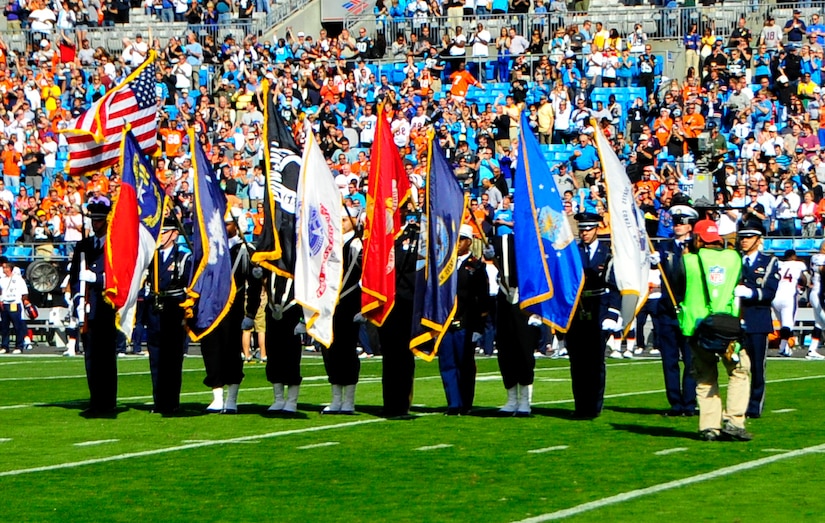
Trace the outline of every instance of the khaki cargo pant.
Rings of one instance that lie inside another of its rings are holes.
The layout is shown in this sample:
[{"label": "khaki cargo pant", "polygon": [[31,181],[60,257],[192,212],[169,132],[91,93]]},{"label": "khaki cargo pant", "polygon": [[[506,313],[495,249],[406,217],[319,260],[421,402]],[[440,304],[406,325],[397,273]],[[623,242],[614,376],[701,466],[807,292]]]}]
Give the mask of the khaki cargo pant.
[{"label": "khaki cargo pant", "polygon": [[[750,394],[750,376],[751,362],[747,354],[743,349],[739,353],[740,359],[737,363],[695,346],[695,341],[691,339],[692,363],[692,371],[696,381],[696,399],[700,411],[699,418],[699,431],[711,429],[720,430],[724,421],[730,421],[733,426],[744,428],[745,424],[745,416]],[[718,364],[720,360],[724,366],[729,377],[726,406],[723,410],[718,381]]]}]

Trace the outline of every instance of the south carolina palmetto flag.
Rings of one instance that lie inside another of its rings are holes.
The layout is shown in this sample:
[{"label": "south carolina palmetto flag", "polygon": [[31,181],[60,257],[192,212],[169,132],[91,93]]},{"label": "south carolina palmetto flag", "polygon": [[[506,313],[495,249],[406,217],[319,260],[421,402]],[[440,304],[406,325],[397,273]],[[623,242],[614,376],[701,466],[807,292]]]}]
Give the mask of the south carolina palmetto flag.
[{"label": "south carolina palmetto flag", "polygon": [[595,141],[606,183],[607,203],[611,232],[611,246],[613,258],[613,269],[617,286],[622,296],[622,307],[621,314],[625,330],[647,299],[649,267],[648,250],[649,240],[646,232],[644,215],[635,202],[633,187],[624,167],[598,125],[594,125],[595,131]]},{"label": "south carolina palmetto flag", "polygon": [[298,184],[297,234],[294,279],[294,294],[296,303],[302,306],[308,335],[328,348],[333,340],[333,316],[340,292],[343,274],[343,241],[342,224],[343,204],[340,192],[312,131],[309,122],[304,121],[306,139]]}]

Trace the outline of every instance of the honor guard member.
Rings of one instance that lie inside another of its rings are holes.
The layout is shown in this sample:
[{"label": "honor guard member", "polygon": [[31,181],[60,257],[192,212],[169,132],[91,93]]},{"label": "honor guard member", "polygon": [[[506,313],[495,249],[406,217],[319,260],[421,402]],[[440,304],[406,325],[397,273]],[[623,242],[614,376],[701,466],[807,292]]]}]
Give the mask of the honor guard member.
[{"label": "honor guard member", "polygon": [[[671,416],[693,416],[696,411],[696,383],[691,373],[691,353],[687,341],[680,328],[677,316],[678,304],[683,301],[685,290],[685,277],[683,261],[683,255],[689,251],[693,226],[699,219],[698,212],[683,201],[670,207],[673,221],[674,238],[660,242],[657,247],[657,251],[661,265],[664,291],[663,295],[658,301],[658,308],[654,317],[654,324],[657,334],[662,361],[666,396],[671,408],[664,415]],[[683,366],[680,370],[680,359]]]},{"label": "honor guard member", "polygon": [[796,320],[796,314],[798,305],[799,287],[807,288],[807,279],[804,274],[807,270],[806,264],[797,259],[796,252],[792,249],[785,252],[782,260],[778,261],[778,270],[780,278],[774,299],[771,304],[775,316],[780,322],[780,340],[779,355],[789,357],[793,355],[789,345],[789,340],[792,335]]},{"label": "honor guard member", "polygon": [[184,311],[180,304],[186,299],[186,286],[191,278],[191,255],[178,246],[179,231],[177,218],[166,217],[163,222],[159,247],[149,269],[147,281],[149,306],[150,310],[146,317],[147,344],[153,388],[154,412],[166,415],[171,415],[179,412],[183,362],[186,339],[186,331],[184,325]]},{"label": "honor guard member", "polygon": [[531,411],[531,403],[534,379],[535,360],[534,349],[539,344],[541,321],[539,317],[526,314],[520,309],[514,243],[514,235],[496,236],[493,240],[495,248],[496,263],[499,268],[499,291],[496,297],[496,343],[498,364],[507,394],[507,403],[498,411],[504,415],[528,416]]},{"label": "honor guard member", "polygon": [[412,402],[415,368],[415,358],[410,348],[410,338],[411,334],[418,248],[418,241],[420,228],[413,215],[407,215],[407,222],[395,243],[394,257],[396,265],[396,288],[395,305],[379,329],[379,338],[382,356],[382,372],[383,416],[388,418],[408,416]]},{"label": "honor guard member", "polygon": [[88,416],[99,416],[114,413],[116,405],[117,387],[116,345],[117,331],[115,324],[116,310],[103,299],[103,292],[105,287],[104,266],[104,248],[107,232],[107,220],[111,206],[102,202],[93,202],[86,207],[90,217],[93,235],[82,239],[76,244],[71,265],[70,282],[72,296],[78,296],[78,317],[82,318],[81,337],[85,358],[86,373],[90,394],[89,408],[83,413]]},{"label": "honor guard member", "polygon": [[597,239],[597,228],[601,221],[599,215],[592,213],[579,213],[574,217],[578,223],[580,241],[578,245],[584,271],[584,287],[569,330],[566,336],[575,406],[574,417],[581,419],[592,419],[599,416],[602,410],[606,376],[605,359],[606,340],[611,333],[621,331],[620,302],[619,294],[612,280],[612,259],[610,245]]},{"label": "honor guard member", "polygon": [[744,347],[751,359],[751,386],[750,399],[746,413],[748,417],[757,418],[762,415],[765,393],[765,376],[768,336],[773,330],[771,311],[771,303],[775,296],[780,279],[776,257],[760,252],[765,230],[760,220],[749,217],[739,224],[738,239],[743,262],[741,283],[735,289],[735,296],[740,299],[741,313],[745,326]]},{"label": "honor guard member", "polygon": [[[243,369],[244,361],[241,357],[243,330],[252,326],[260,303],[262,270],[258,267],[253,267],[250,261],[251,249],[240,235],[236,218],[229,209],[225,218],[225,222],[232,265],[232,272],[236,289],[233,301],[227,314],[213,330],[201,339],[201,348],[206,374],[203,383],[212,389],[214,399],[204,411],[208,413],[236,414],[239,388],[244,376]],[[226,400],[224,401],[224,387],[226,387]]]},{"label": "honor guard member", "polygon": [[691,252],[683,255],[686,286],[684,299],[680,305],[679,320],[683,335],[689,338],[692,354],[692,368],[697,384],[696,393],[699,410],[699,433],[701,440],[712,441],[724,436],[728,439],[748,440],[753,438],[745,429],[745,411],[747,406],[750,387],[750,358],[746,349],[739,351],[737,359],[725,354],[720,358],[728,374],[727,402],[724,410],[719,392],[718,373],[717,365],[720,359],[718,354],[699,347],[694,335],[698,324],[711,313],[725,313],[739,317],[739,307],[734,297],[734,290],[741,276],[742,264],[739,254],[732,250],[723,248],[724,242],[714,221],[706,219],[695,223]]},{"label": "honor guard member", "polygon": [[458,271],[456,297],[457,305],[454,318],[441,342],[438,353],[439,368],[448,405],[446,415],[457,415],[469,413],[472,407],[475,390],[476,368],[474,357],[475,347],[483,332],[488,298],[488,284],[485,266],[482,261],[472,255],[470,250],[473,238],[472,227],[466,224],[461,224],[459,232],[456,266]]},{"label": "honor guard member", "polygon": [[355,393],[360,371],[360,361],[357,350],[360,328],[365,320],[361,312],[361,289],[360,284],[362,265],[362,243],[356,232],[356,218],[348,215],[343,218],[342,225],[343,237],[344,273],[341,291],[333,319],[334,338],[329,348],[322,348],[323,361],[332,389],[332,402],[322,410],[321,414],[355,414]]},{"label": "honor guard member", "polygon": [[823,274],[825,270],[825,240],[820,245],[819,252],[811,256],[810,262],[811,284],[808,296],[808,300],[812,308],[814,319],[814,327],[811,337],[811,342],[808,348],[807,360],[823,360],[825,357],[817,351],[822,335],[823,330],[825,330],[825,296],[822,295],[825,291],[822,284]]},{"label": "honor guard member", "polygon": [[292,283],[291,279],[271,273],[269,279],[270,290],[269,309],[266,319],[265,343],[267,348],[266,376],[268,381],[272,384],[274,400],[266,412],[290,416],[298,411],[298,399],[302,378],[300,368],[302,352],[302,342],[301,335],[306,332],[302,319],[302,308],[295,303]]}]

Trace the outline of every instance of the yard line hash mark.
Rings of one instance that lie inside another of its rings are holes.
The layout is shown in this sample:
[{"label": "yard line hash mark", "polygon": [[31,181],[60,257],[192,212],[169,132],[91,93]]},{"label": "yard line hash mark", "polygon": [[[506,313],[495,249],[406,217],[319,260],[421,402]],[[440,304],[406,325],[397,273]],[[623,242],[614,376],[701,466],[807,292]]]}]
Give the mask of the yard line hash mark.
[{"label": "yard line hash mark", "polygon": [[781,409],[773,410],[772,413],[777,414],[793,412],[797,410],[798,409],[791,408],[787,408],[785,409]]},{"label": "yard line hash mark", "polygon": [[296,447],[299,450],[308,450],[310,449],[326,447],[339,445],[339,442],[330,441],[328,442],[319,443],[315,444],[312,444]]},{"label": "yard line hash mark", "polygon": [[655,452],[654,451],[654,455],[657,455],[662,456],[671,454],[676,453],[683,452],[688,450],[688,448],[684,447],[675,447],[677,448],[666,449]]},{"label": "yard line hash mark", "polygon": [[120,441],[119,439],[106,439],[102,440],[97,440],[89,441],[74,443],[74,446],[80,447],[91,446],[99,445],[108,443],[112,443]]},{"label": "yard line hash mark", "polygon": [[636,499],[645,496],[731,475],[736,473],[753,469],[788,459],[825,451],[825,444],[818,445],[741,463],[706,473],[701,474],[626,492],[565,509],[520,520],[515,523],[538,523],[546,521],[557,520],[569,517]]},{"label": "yard line hash mark", "polygon": [[423,446],[415,449],[413,450],[421,451],[425,451],[449,448],[453,447],[453,445],[451,444],[437,444],[435,445],[427,446]]},{"label": "yard line hash mark", "polygon": [[567,445],[558,445],[560,446],[555,446],[537,449],[529,450],[527,451],[528,453],[537,454],[543,453],[560,450],[565,450],[569,448]]}]

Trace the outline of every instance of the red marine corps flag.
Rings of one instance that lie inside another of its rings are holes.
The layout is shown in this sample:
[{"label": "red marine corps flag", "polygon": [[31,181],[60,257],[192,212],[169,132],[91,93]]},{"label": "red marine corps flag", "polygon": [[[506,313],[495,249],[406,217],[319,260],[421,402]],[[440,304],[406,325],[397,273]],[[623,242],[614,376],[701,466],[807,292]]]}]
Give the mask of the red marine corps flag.
[{"label": "red marine corps flag", "polygon": [[379,108],[376,136],[371,151],[371,166],[368,181],[365,228],[363,237],[362,308],[363,315],[378,326],[382,325],[395,304],[395,274],[394,241],[401,228],[401,209],[410,195],[410,185],[405,173],[398,150],[393,140],[389,122],[383,109]]}]

